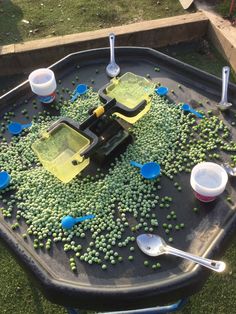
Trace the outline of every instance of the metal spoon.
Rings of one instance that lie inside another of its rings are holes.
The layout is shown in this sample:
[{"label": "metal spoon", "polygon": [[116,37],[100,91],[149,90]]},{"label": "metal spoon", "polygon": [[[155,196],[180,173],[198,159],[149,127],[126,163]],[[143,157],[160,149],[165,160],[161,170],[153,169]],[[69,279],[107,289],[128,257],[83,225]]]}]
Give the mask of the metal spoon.
[{"label": "metal spoon", "polygon": [[236,167],[232,168],[228,163],[225,163],[220,165],[225,169],[228,174],[232,176],[236,176]]},{"label": "metal spoon", "polygon": [[110,33],[109,35],[110,47],[110,63],[107,65],[106,70],[107,75],[111,77],[116,77],[120,72],[120,67],[116,64],[115,59],[115,53],[114,49],[115,43],[115,35],[114,33]]},{"label": "metal spoon", "polygon": [[217,272],[221,272],[225,270],[226,265],[224,262],[212,260],[201,257],[196,256],[192,254],[179,250],[168,245],[165,242],[160,236],[152,234],[142,234],[138,236],[136,240],[139,247],[144,253],[150,256],[158,256],[164,254],[170,254],[187,259],[194,262],[213,270]]},{"label": "metal spoon", "polygon": [[229,81],[230,69],[228,66],[224,66],[222,70],[222,95],[220,103],[216,106],[222,111],[223,111],[227,110],[230,106],[231,108],[232,104],[228,102],[228,85]]}]

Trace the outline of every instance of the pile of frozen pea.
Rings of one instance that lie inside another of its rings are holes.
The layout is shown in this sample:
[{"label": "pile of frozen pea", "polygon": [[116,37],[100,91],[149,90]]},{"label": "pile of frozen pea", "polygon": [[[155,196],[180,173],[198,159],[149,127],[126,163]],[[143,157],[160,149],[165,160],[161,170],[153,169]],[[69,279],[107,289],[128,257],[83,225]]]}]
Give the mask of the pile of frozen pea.
[{"label": "pile of frozen pea", "polygon": [[[49,251],[54,242],[62,242],[65,252],[70,252],[69,264],[72,271],[77,271],[78,260],[91,264],[98,264],[104,270],[108,267],[124,260],[132,261],[134,257],[134,252],[137,248],[135,242],[137,232],[155,232],[160,228],[164,228],[168,242],[173,242],[174,230],[180,230],[184,228],[184,222],[177,222],[173,225],[167,220],[177,220],[177,213],[171,209],[172,196],[159,197],[158,192],[161,188],[162,176],[166,176],[173,181],[173,185],[181,192],[181,187],[174,179],[175,175],[181,172],[190,172],[192,167],[197,163],[206,160],[221,160],[220,149],[232,154],[231,162],[235,163],[236,144],[231,140],[230,129],[209,111],[201,121],[191,114],[186,114],[182,112],[179,105],[173,104],[164,98],[153,95],[151,110],[130,129],[135,139],[133,144],[128,146],[125,152],[120,157],[115,159],[107,174],[98,168],[95,176],[78,176],[66,185],[59,181],[42,167],[31,148],[32,143],[36,140],[42,131],[61,116],[65,116],[81,122],[87,117],[89,108],[93,108],[100,104],[97,93],[91,90],[86,94],[73,104],[67,101],[62,101],[55,106],[61,113],[57,116],[42,115],[35,119],[31,128],[25,131],[22,136],[12,138],[10,145],[3,141],[1,145],[0,158],[1,169],[9,172],[12,178],[11,184],[7,190],[10,197],[5,197],[5,191],[0,192],[0,199],[3,203],[2,214],[6,219],[14,216],[16,220],[12,225],[12,229],[19,229],[23,218],[27,226],[27,232],[22,234],[23,238],[31,237],[35,249],[45,248]],[[143,179],[137,169],[130,166],[130,160],[134,160],[140,163],[155,161],[161,164],[162,174],[158,179],[151,181]],[[63,216],[70,215],[75,217],[95,213],[95,219],[89,220],[75,226],[70,230],[63,230],[60,223]],[[169,208],[166,222],[160,224],[158,218],[158,210],[163,207]],[[161,267],[160,263],[152,265],[153,270]],[[149,266],[149,262],[145,259],[144,266]]]}]

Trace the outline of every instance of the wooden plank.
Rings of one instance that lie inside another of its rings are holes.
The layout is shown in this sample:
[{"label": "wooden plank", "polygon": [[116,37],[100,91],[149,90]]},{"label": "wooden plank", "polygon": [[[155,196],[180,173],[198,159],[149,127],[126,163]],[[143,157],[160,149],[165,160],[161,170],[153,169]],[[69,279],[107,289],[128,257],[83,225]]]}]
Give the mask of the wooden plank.
[{"label": "wooden plank", "polygon": [[210,21],[208,31],[207,33],[208,37],[218,51],[227,59],[234,70],[236,73],[236,29],[232,26],[231,26],[230,22],[217,15],[212,12],[207,12],[203,11],[209,18]]},{"label": "wooden plank", "polygon": [[47,66],[68,54],[76,51],[109,46],[108,35],[111,31],[116,34],[116,46],[144,46],[153,48],[157,48],[182,42],[189,41],[203,37],[206,33],[208,25],[208,18],[201,12],[167,18],[142,22],[93,31],[50,38],[31,41],[13,45],[14,48],[10,52],[5,49],[0,47],[0,61],[1,75],[10,75],[15,73],[28,72],[35,68],[42,66]]}]

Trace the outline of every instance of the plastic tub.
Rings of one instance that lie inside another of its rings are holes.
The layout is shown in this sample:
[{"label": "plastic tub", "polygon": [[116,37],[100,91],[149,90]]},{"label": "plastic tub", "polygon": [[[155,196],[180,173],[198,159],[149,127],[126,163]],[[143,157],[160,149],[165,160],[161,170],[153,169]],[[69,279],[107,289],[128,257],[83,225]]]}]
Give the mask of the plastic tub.
[{"label": "plastic tub", "polygon": [[53,102],[56,96],[56,86],[57,88],[54,72],[51,70],[47,68],[41,68],[32,72],[29,76],[29,81],[31,88],[31,89],[34,93],[38,95],[40,102],[45,103],[49,103]]},{"label": "plastic tub", "polygon": [[132,124],[133,124],[146,114],[150,110],[151,104],[150,100],[156,85],[152,82],[141,76],[136,75],[130,72],[127,72],[122,76],[118,78],[113,78],[110,84],[106,87],[106,91],[107,95],[111,98],[115,98],[117,102],[118,102],[125,106],[129,109],[135,109],[141,101],[146,100],[147,104],[143,110],[140,113],[133,117],[127,117],[122,114],[116,112],[115,115]]},{"label": "plastic tub", "polygon": [[85,168],[89,164],[90,160],[89,158],[80,157],[80,153],[87,148],[90,144],[90,140],[69,126],[63,123],[59,123],[55,128],[48,132],[44,132],[42,138],[38,139],[32,144],[32,148],[38,157],[44,168],[50,172],[60,180],[65,183],[67,183],[70,181]]},{"label": "plastic tub", "polygon": [[191,174],[190,183],[194,191],[196,198],[204,202],[210,202],[214,200],[219,195],[224,191],[228,180],[228,176],[226,172],[222,167],[217,164],[210,162],[203,162],[196,165],[192,170]]}]

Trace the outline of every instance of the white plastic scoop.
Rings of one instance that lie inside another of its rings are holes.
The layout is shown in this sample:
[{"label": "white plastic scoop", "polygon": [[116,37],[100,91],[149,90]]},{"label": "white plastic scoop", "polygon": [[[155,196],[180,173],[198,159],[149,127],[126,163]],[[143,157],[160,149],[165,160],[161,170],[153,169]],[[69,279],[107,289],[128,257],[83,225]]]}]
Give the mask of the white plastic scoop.
[{"label": "white plastic scoop", "polygon": [[228,85],[229,81],[230,69],[228,66],[224,66],[222,70],[222,95],[220,103],[217,105],[220,110],[223,111],[227,110],[228,108],[232,106],[232,104],[228,102]]},{"label": "white plastic scoop", "polygon": [[107,75],[111,77],[117,77],[120,72],[120,67],[116,64],[115,59],[115,53],[114,49],[115,43],[115,35],[114,33],[110,33],[109,35],[110,47],[110,63],[107,65],[106,70]]},{"label": "white plastic scoop", "polygon": [[225,269],[226,265],[224,262],[212,260],[194,255],[172,247],[166,244],[165,242],[160,236],[152,234],[142,234],[138,236],[136,240],[139,247],[144,253],[150,256],[158,256],[164,254],[170,254],[187,259],[201,265],[206,267],[217,272],[223,272]]}]

